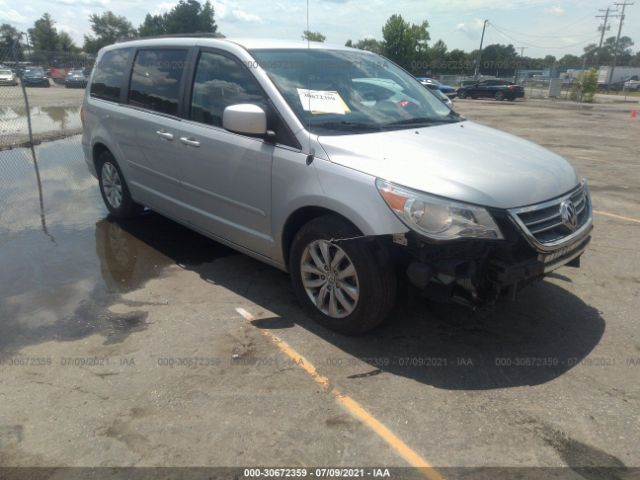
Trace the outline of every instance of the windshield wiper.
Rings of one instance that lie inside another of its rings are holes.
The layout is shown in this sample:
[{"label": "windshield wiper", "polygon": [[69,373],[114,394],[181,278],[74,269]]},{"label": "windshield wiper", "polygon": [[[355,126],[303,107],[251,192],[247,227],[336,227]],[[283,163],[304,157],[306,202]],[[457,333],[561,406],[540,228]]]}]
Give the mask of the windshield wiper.
[{"label": "windshield wiper", "polygon": [[454,123],[459,120],[452,120],[450,116],[449,119],[447,117],[436,119],[423,117],[425,118],[415,118],[402,120],[385,124],[384,127],[407,126],[435,125],[439,124],[448,123]]},{"label": "windshield wiper", "polygon": [[355,122],[345,121],[326,121],[328,122],[314,123],[311,124],[312,127],[317,127],[338,130],[359,130],[380,131],[380,127],[376,125]]}]

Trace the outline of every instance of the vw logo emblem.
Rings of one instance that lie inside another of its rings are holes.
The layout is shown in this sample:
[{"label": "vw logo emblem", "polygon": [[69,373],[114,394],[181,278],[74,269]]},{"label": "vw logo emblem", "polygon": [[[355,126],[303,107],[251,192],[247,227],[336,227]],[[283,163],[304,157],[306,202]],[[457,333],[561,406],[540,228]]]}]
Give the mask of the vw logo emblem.
[{"label": "vw logo emblem", "polygon": [[574,203],[570,200],[566,200],[561,203],[560,208],[560,214],[561,220],[563,225],[572,232],[575,231],[578,225],[578,215]]}]

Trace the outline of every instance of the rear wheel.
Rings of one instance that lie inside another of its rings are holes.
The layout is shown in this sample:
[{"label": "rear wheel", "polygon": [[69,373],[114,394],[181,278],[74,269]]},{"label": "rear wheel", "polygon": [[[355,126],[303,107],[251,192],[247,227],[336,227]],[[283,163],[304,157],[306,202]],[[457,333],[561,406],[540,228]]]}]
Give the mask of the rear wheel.
[{"label": "rear wheel", "polygon": [[129,218],[142,213],[143,207],[133,201],[119,166],[111,153],[105,150],[99,157],[96,164],[98,175],[100,191],[104,202],[111,214],[120,218]]},{"label": "rear wheel", "polygon": [[504,92],[500,91],[497,91],[494,96],[495,100],[499,101],[503,101],[505,99],[505,95]]},{"label": "rear wheel", "polygon": [[341,240],[360,236],[359,232],[351,225],[337,216],[327,215],[315,219],[304,225],[296,235],[292,245],[289,265],[294,292],[311,317],[324,326],[340,333],[351,335],[361,334],[376,327],[387,317],[395,300],[396,278],[391,260],[379,255],[373,243],[362,239]]},{"label": "rear wheel", "polygon": [[465,99],[467,96],[466,92],[462,91],[458,93],[458,98],[463,99]]}]

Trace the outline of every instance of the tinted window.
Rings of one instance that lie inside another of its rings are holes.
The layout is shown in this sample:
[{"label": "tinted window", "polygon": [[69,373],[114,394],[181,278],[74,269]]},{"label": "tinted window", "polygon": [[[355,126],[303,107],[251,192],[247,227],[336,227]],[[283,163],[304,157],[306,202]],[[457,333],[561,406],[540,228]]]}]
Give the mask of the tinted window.
[{"label": "tinted window", "polygon": [[244,103],[257,104],[267,111],[267,105],[260,86],[247,69],[237,62],[225,56],[209,52],[202,52],[198,61],[192,95],[190,118],[201,123],[217,126],[222,126],[222,113],[227,106]]},{"label": "tinted window", "polygon": [[180,81],[186,60],[187,50],[140,50],[137,54],[133,69],[129,94],[129,103],[138,106],[162,113],[176,115],[178,111],[178,100],[180,85]]},{"label": "tinted window", "polygon": [[90,91],[91,95],[97,97],[109,100],[119,101],[122,87],[128,73],[127,68],[131,53],[131,49],[119,49],[108,51],[102,56],[94,74]]}]

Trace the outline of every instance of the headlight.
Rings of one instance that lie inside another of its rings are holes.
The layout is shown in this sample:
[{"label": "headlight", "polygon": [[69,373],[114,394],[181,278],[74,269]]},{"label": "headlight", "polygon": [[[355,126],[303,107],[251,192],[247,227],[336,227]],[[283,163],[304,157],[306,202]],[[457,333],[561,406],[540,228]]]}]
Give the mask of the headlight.
[{"label": "headlight", "polygon": [[376,179],[376,185],[386,203],[397,216],[411,229],[429,238],[440,240],[450,240],[462,238],[503,239],[502,233],[487,210],[483,208],[444,199],[396,185],[381,179]]}]

